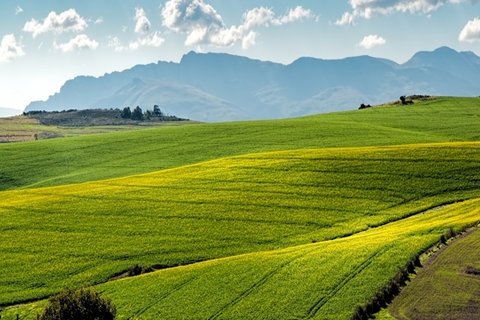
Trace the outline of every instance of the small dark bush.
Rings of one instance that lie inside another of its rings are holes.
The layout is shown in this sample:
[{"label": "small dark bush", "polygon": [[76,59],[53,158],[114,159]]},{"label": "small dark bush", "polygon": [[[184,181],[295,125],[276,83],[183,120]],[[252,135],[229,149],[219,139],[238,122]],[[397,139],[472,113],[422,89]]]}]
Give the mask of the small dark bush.
[{"label": "small dark bush", "polygon": [[369,318],[367,314],[364,309],[360,306],[357,306],[355,309],[354,313],[351,318],[351,320],[365,320]]},{"label": "small dark bush", "polygon": [[128,276],[135,276],[140,275],[146,273],[152,272],[153,270],[153,269],[149,267],[145,267],[137,264],[133,266],[128,270]]},{"label": "small dark bush", "polygon": [[372,106],[370,104],[366,105],[362,103],[359,108],[359,110],[366,109],[367,108],[371,108]]},{"label": "small dark bush", "polygon": [[480,276],[480,270],[473,267],[472,266],[468,266],[467,268],[466,266],[465,273],[471,275]]},{"label": "small dark bush", "polygon": [[414,259],[414,263],[416,267],[422,267],[421,261],[420,260],[420,256],[418,255],[416,255]]},{"label": "small dark bush", "polygon": [[412,101],[410,97],[408,100],[406,96],[401,96],[399,99],[402,105],[409,105],[414,103],[413,100]]},{"label": "small dark bush", "polygon": [[67,289],[50,298],[46,307],[42,314],[36,318],[39,320],[113,320],[116,316],[116,309],[111,302],[111,301],[101,297],[97,292],[89,289],[81,289],[75,290]]},{"label": "small dark bush", "polygon": [[458,234],[451,228],[449,228],[445,233],[441,235],[440,240],[440,242],[444,244],[446,243],[448,239],[455,237]]}]

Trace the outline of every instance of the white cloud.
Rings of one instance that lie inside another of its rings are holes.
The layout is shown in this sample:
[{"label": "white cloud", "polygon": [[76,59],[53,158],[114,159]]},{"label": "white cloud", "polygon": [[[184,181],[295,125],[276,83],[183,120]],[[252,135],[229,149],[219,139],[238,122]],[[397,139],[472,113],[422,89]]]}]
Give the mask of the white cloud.
[{"label": "white cloud", "polygon": [[149,20],[146,16],[146,14],[143,8],[136,8],[135,11],[135,32],[138,33],[142,33],[142,34],[146,33],[150,30],[151,26],[151,24]]},{"label": "white cloud", "polygon": [[244,13],[243,18],[243,22],[242,27],[248,30],[254,27],[266,25],[270,23],[274,20],[275,14],[270,8],[262,7],[258,7],[248,11]]},{"label": "white cloud", "polygon": [[256,43],[256,32],[252,31],[250,31],[242,40],[242,49],[246,50],[252,46],[254,46]]},{"label": "white cloud", "polygon": [[315,17],[315,16],[312,11],[308,9],[304,9],[303,7],[299,6],[295,7],[297,8],[291,9],[289,10],[287,14],[278,18],[273,20],[273,24],[278,25],[282,25],[299,21],[302,21],[309,18]]},{"label": "white cloud", "polygon": [[24,9],[19,6],[17,6],[15,10],[15,15],[17,15],[23,13]]},{"label": "white cloud", "polygon": [[354,14],[353,14],[349,12],[345,12],[340,19],[335,22],[335,24],[340,25],[350,25],[354,23]]},{"label": "white cloud", "polygon": [[195,29],[209,28],[216,29],[223,28],[224,24],[221,17],[211,5],[207,4],[202,0],[168,0],[162,10],[161,14],[163,19],[163,24],[168,28],[177,32],[191,33]]},{"label": "white cloud", "polygon": [[125,46],[123,46],[119,38],[115,36],[110,36],[108,42],[108,47],[110,47],[114,49],[114,51],[119,52],[121,52],[127,49]]},{"label": "white cloud", "polygon": [[397,12],[414,14],[415,13],[429,14],[446,4],[458,4],[468,2],[472,3],[474,2],[478,2],[478,0],[351,0],[349,1],[352,11],[344,13],[342,17],[336,21],[336,25],[341,25],[354,24],[356,18],[362,18],[369,19],[377,15],[388,15]]},{"label": "white cloud", "polygon": [[4,35],[0,43],[0,62],[8,62],[18,57],[25,55],[25,53],[22,47],[22,45],[17,42],[15,36],[12,34],[6,34],[8,35]]},{"label": "white cloud", "polygon": [[104,21],[103,17],[98,17],[94,22],[95,25],[102,24]]},{"label": "white cloud", "polygon": [[36,19],[32,19],[24,24],[23,31],[31,33],[34,38],[40,34],[48,32],[52,32],[61,33],[71,31],[76,32],[80,32],[84,30],[88,25],[84,18],[82,18],[74,9],[70,9],[65,11],[58,14],[54,11],[50,12],[46,18],[42,21],[37,21]]},{"label": "white cloud", "polygon": [[378,46],[382,46],[382,45],[386,44],[386,40],[383,38],[377,35],[368,35],[363,38],[359,45],[364,48],[367,49],[371,49]]},{"label": "white cloud", "polygon": [[462,30],[459,35],[459,41],[464,42],[476,42],[480,41],[480,18],[477,17],[472,20],[468,21],[467,23]]},{"label": "white cloud", "polygon": [[54,43],[54,47],[66,53],[66,52],[70,52],[80,50],[95,50],[98,46],[99,45],[97,41],[90,39],[87,35],[83,34],[79,35],[67,42],[62,44],[58,44]]},{"label": "white cloud", "polygon": [[131,42],[127,45],[122,44],[122,43],[118,37],[114,36],[109,37],[108,43],[108,47],[113,48],[117,52],[122,52],[128,50],[136,50],[142,47],[152,47],[157,48],[164,44],[165,39],[162,37],[160,32],[154,32],[152,34],[138,38],[137,40]]},{"label": "white cloud", "polygon": [[135,50],[142,46],[145,47],[159,47],[164,43],[165,39],[161,36],[160,32],[156,32],[148,36],[142,37],[133,42],[132,41],[129,45],[130,50]]},{"label": "white cloud", "polygon": [[243,14],[242,25],[227,27],[219,13],[210,5],[203,0],[169,0],[162,9],[161,13],[163,21],[163,25],[173,31],[186,35],[185,46],[191,46],[210,45],[222,47],[226,47],[231,46],[240,41],[242,42],[242,48],[247,48],[255,44],[257,33],[251,31],[257,27],[279,26],[314,17],[314,15],[311,11],[300,6],[289,10],[285,15],[277,17],[271,8],[263,7],[254,8],[248,11]]}]

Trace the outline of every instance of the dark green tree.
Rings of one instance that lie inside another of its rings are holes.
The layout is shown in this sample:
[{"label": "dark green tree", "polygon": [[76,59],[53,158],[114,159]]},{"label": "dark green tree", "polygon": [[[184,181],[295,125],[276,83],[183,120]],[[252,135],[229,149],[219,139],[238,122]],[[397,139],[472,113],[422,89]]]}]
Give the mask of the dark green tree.
[{"label": "dark green tree", "polygon": [[159,117],[163,116],[163,112],[162,114],[160,107],[158,105],[154,105],[153,112],[154,115],[158,117]]},{"label": "dark green tree", "polygon": [[146,110],[144,116],[147,120],[150,120],[153,115],[151,111],[150,110]]},{"label": "dark green tree", "polygon": [[133,110],[133,111],[131,115],[131,119],[134,120],[140,121],[144,120],[144,117],[142,109],[138,106]]},{"label": "dark green tree", "polygon": [[95,291],[88,289],[81,289],[75,290],[67,289],[50,298],[46,307],[42,314],[36,318],[40,320],[113,320],[116,316],[116,309],[113,305],[110,300],[103,298]]},{"label": "dark green tree", "polygon": [[130,119],[132,115],[132,113],[130,109],[130,107],[127,107],[123,109],[121,113],[121,118],[126,119]]}]

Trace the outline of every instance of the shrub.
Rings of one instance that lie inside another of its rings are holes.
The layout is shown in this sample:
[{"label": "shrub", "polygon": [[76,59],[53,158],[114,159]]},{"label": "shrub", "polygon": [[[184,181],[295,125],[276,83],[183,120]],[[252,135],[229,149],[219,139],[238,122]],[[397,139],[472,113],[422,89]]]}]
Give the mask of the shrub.
[{"label": "shrub", "polygon": [[357,306],[355,309],[354,313],[351,318],[351,320],[365,320],[369,318],[367,314],[364,309],[360,306]]},{"label": "shrub", "polygon": [[67,289],[50,298],[46,307],[42,314],[36,318],[39,320],[113,320],[116,316],[116,309],[111,302],[111,301],[101,297],[97,292],[89,289],[81,289],[75,290]]},{"label": "shrub", "polygon": [[480,270],[475,268],[471,266],[467,266],[465,270],[465,273],[470,275],[479,276],[480,276]]},{"label": "shrub", "polygon": [[128,276],[135,276],[140,275],[146,273],[152,272],[153,270],[153,268],[149,267],[145,267],[137,264],[129,268],[128,272]]},{"label": "shrub", "polygon": [[366,109],[367,108],[371,108],[372,106],[370,104],[366,105],[362,103],[359,108],[359,110]]}]

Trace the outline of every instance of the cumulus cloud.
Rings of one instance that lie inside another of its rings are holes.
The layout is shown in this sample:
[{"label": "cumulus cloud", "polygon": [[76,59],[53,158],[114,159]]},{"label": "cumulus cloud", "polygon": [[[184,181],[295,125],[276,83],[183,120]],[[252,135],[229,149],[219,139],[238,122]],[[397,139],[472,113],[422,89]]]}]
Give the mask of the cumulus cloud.
[{"label": "cumulus cloud", "polygon": [[242,42],[242,48],[246,49],[255,44],[257,33],[252,30],[257,27],[279,26],[295,22],[314,17],[313,12],[300,6],[290,9],[284,16],[277,16],[270,7],[259,7],[251,9],[243,14],[242,24],[235,26],[226,26],[220,14],[209,4],[202,0],[169,0],[162,9],[161,14],[164,26],[173,31],[186,35],[185,45],[189,46],[210,45],[225,47],[231,46],[238,42]]},{"label": "cumulus cloud", "polygon": [[98,46],[99,45],[97,41],[90,39],[87,35],[83,34],[80,34],[75,37],[69,41],[65,43],[61,44],[58,44],[54,43],[54,47],[59,50],[60,50],[66,53],[69,52],[80,50],[95,50]]},{"label": "cumulus cloud", "polygon": [[110,36],[108,42],[107,46],[114,49],[114,51],[119,52],[123,51],[127,49],[125,46],[123,46],[119,38],[115,36]]},{"label": "cumulus cloud", "polygon": [[14,35],[12,34],[6,34],[8,35],[4,35],[0,43],[0,62],[8,62],[18,57],[25,55],[25,53],[23,49],[21,44],[18,43]]},{"label": "cumulus cloud", "polygon": [[458,39],[462,42],[475,42],[480,41],[480,18],[477,17],[472,20],[468,21],[460,33]]},{"label": "cumulus cloud", "polygon": [[258,7],[248,11],[244,13],[243,18],[243,22],[242,27],[246,29],[250,29],[254,27],[266,25],[270,24],[274,20],[275,14],[271,8],[262,7]]},{"label": "cumulus cloud", "polygon": [[[147,17],[144,8],[135,8],[135,26],[134,31],[138,34],[136,39],[127,43],[123,43],[117,36],[110,36],[108,42],[108,47],[113,48],[115,52],[120,52],[130,50],[137,50],[142,47],[150,47],[157,48],[163,45],[165,40],[162,36],[161,32],[157,31],[151,31],[151,24]],[[123,26],[121,31],[126,32],[128,28],[125,26]]]},{"label": "cumulus cloud", "polygon": [[84,30],[88,25],[84,18],[83,18],[77,13],[75,9],[70,9],[65,11],[58,14],[54,11],[50,12],[46,18],[42,21],[37,21],[36,19],[32,19],[24,24],[23,31],[31,33],[34,38],[40,34],[48,32],[52,32],[61,33],[71,31],[76,32],[80,32]]},{"label": "cumulus cloud", "polygon": [[386,42],[386,40],[384,38],[377,35],[368,35],[363,38],[359,45],[364,48],[367,49],[372,49],[372,48],[384,45]]},{"label": "cumulus cloud", "polygon": [[156,32],[152,34],[144,37],[139,38],[135,41],[130,43],[128,47],[132,50],[135,50],[142,46],[145,47],[159,47],[164,43],[165,39],[161,36],[160,32]]},{"label": "cumulus cloud", "polygon": [[139,38],[134,41],[132,41],[126,45],[123,44],[118,37],[114,36],[109,37],[108,46],[109,47],[113,48],[115,52],[120,52],[128,50],[136,50],[142,47],[152,47],[157,48],[163,45],[165,39],[162,37],[160,32],[155,32],[151,34],[146,36],[144,36]]},{"label": "cumulus cloud", "polygon": [[351,0],[349,1],[352,11],[344,13],[342,17],[336,21],[336,25],[342,25],[353,24],[357,18],[362,18],[369,19],[377,15],[385,15],[397,12],[406,13],[420,13],[427,14],[436,10],[446,4],[458,4],[468,2],[478,2],[478,0]]},{"label": "cumulus cloud", "polygon": [[242,40],[242,49],[246,50],[247,49],[256,44],[256,32],[252,31],[250,31]]},{"label": "cumulus cloud", "polygon": [[142,34],[146,33],[150,30],[151,26],[151,24],[148,18],[147,17],[145,12],[143,8],[136,8],[135,11],[135,32],[138,33],[142,33]]},{"label": "cumulus cloud", "polygon": [[163,24],[168,28],[175,31],[180,32],[190,33],[196,29],[210,28],[215,29],[224,27],[224,23],[221,17],[211,5],[207,4],[202,0],[168,0],[162,10],[161,14],[163,19]]},{"label": "cumulus cloud", "polygon": [[273,19],[273,24],[278,25],[282,25],[299,21],[302,21],[306,19],[314,17],[314,16],[313,12],[309,9],[305,9],[300,6],[295,7],[297,8],[291,9],[289,10],[287,14],[276,19]]}]

